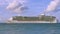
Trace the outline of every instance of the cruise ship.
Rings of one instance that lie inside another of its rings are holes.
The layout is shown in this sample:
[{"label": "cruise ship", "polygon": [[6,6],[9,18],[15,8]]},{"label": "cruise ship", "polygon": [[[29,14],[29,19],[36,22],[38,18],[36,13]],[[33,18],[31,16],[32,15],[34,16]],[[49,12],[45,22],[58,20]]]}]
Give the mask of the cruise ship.
[{"label": "cruise ship", "polygon": [[8,23],[57,23],[59,21],[55,18],[57,17],[51,16],[40,15],[40,16],[33,17],[21,16],[14,16],[8,20]]}]

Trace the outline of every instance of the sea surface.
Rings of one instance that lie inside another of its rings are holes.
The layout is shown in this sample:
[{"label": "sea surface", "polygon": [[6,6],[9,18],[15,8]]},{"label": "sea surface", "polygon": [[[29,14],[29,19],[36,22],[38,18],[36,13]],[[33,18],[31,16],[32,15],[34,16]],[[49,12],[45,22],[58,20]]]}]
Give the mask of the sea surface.
[{"label": "sea surface", "polygon": [[60,24],[59,23],[51,24],[53,23],[48,24],[50,23],[43,23],[45,24],[41,23],[23,23],[25,24],[21,23],[0,23],[0,34],[60,34]]}]

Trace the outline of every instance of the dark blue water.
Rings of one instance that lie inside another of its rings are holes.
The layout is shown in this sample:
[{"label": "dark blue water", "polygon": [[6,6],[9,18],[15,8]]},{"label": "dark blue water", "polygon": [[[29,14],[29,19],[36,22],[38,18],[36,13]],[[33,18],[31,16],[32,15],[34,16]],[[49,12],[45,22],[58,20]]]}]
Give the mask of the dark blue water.
[{"label": "dark blue water", "polygon": [[32,23],[28,24],[29,23],[24,24],[20,23],[22,24],[16,24],[18,23],[12,24],[0,23],[0,34],[60,34],[60,24],[56,23],[58,24],[30,24]]}]

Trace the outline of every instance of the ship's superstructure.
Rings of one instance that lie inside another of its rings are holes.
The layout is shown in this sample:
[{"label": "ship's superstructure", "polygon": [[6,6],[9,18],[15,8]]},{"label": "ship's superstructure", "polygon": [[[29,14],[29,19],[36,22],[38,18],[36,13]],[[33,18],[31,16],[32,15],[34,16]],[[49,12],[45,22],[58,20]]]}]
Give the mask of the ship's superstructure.
[{"label": "ship's superstructure", "polygon": [[13,23],[57,23],[57,21],[56,17],[52,16],[49,16],[41,15],[36,17],[32,17],[22,16],[14,16],[11,18],[10,19],[8,22]]}]

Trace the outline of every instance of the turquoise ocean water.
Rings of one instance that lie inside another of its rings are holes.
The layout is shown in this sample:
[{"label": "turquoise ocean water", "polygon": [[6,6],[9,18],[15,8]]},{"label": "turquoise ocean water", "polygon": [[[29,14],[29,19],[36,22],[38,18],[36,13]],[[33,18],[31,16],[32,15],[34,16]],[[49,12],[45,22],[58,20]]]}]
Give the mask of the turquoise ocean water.
[{"label": "turquoise ocean water", "polygon": [[17,23],[13,24],[15,23],[10,24],[4,23],[0,23],[0,34],[60,34],[60,24],[59,23],[51,24],[45,24],[39,23],[41,24],[37,23],[33,24],[34,23],[27,23],[23,24],[21,23]]}]

